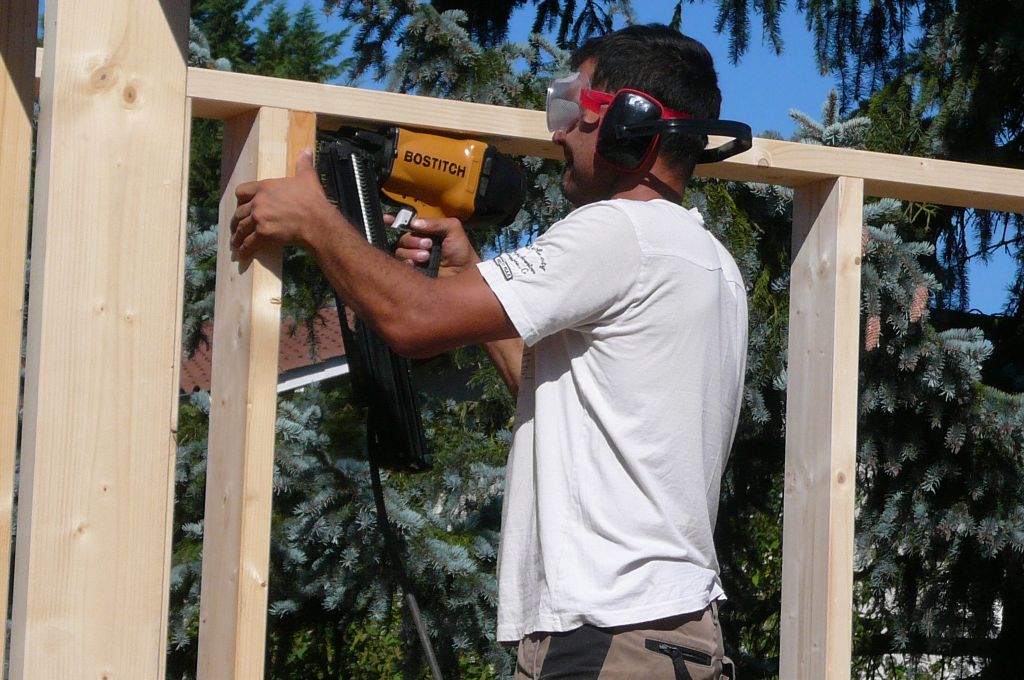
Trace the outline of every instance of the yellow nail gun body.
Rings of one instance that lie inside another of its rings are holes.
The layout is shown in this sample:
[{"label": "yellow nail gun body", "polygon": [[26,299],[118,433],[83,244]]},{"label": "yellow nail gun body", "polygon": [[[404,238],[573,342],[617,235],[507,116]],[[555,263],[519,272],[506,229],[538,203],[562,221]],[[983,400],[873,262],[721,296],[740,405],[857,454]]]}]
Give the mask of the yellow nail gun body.
[{"label": "yellow nail gun body", "polygon": [[524,200],[525,186],[522,175],[514,161],[486,142],[394,127],[379,132],[344,128],[331,136],[337,139],[347,139],[354,147],[371,156],[376,166],[376,179],[380,192],[392,202],[412,208],[419,217],[456,217],[468,224],[506,224],[514,218]]},{"label": "yellow nail gun body", "polygon": [[396,203],[413,207],[420,217],[457,217],[464,222],[494,221],[499,222],[512,220],[522,203],[523,191],[520,177],[508,158],[499,154],[494,147],[478,140],[453,138],[395,128],[393,157],[381,187],[381,192]]}]

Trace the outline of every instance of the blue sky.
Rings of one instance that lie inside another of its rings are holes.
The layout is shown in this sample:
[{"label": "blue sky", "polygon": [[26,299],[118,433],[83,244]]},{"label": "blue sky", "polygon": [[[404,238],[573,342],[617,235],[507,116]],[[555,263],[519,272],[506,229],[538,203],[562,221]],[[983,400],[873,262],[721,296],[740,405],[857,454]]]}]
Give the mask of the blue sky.
[{"label": "blue sky", "polygon": [[[723,97],[721,117],[747,122],[756,135],[771,129],[788,138],[797,128],[788,113],[790,109],[797,109],[818,119],[827,94],[832,87],[832,79],[818,74],[813,62],[813,49],[802,17],[794,12],[787,12],[782,23],[782,32],[785,42],[783,56],[778,56],[763,42],[759,25],[752,28],[749,51],[737,65],[728,62],[728,38],[715,32],[716,9],[714,3],[704,2],[683,5],[683,32],[707,45],[715,60]],[[675,3],[666,1],[634,0],[633,4],[639,23],[658,22],[667,23],[670,19]],[[532,17],[533,7],[530,3],[524,13]],[[529,23],[528,19],[524,23],[524,31]]]},{"label": "blue sky", "polygon": [[[723,97],[721,117],[749,123],[756,136],[771,129],[787,139],[796,131],[796,125],[788,112],[793,109],[806,113],[814,119],[820,119],[822,107],[829,92],[834,86],[832,77],[819,74],[814,62],[812,36],[802,15],[795,11],[796,2],[788,1],[780,26],[784,43],[782,55],[776,55],[762,39],[759,14],[752,16],[750,47],[737,65],[728,61],[728,38],[715,32],[716,3],[711,0],[698,0],[695,4],[683,3],[683,32],[703,42],[714,56]],[[1006,290],[1015,268],[1007,254],[996,254],[989,265],[978,263],[970,268],[971,306],[985,313],[1001,312],[1007,298]],[[638,22],[669,22],[675,3],[670,0],[632,0]],[[509,39],[518,40],[525,38],[534,13],[534,3],[528,1],[513,19]],[[343,24],[335,18],[323,18],[324,29],[339,30]],[[286,0],[293,11],[302,5],[304,0]],[[315,9],[320,7],[320,0],[309,0]]]}]

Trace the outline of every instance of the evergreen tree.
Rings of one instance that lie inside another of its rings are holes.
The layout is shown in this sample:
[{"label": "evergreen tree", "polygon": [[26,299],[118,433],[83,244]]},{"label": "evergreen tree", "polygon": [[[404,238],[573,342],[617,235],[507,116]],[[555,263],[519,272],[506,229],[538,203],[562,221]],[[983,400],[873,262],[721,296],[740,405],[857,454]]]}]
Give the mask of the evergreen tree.
[{"label": "evergreen tree", "polygon": [[[859,418],[857,554],[855,590],[855,667],[860,677],[891,677],[908,673],[913,677],[1001,677],[1019,662],[1022,600],[1018,576],[1024,563],[1024,511],[1018,500],[1024,483],[1024,396],[1001,391],[982,382],[981,366],[992,348],[979,329],[937,329],[928,322],[938,282],[928,270],[934,247],[929,243],[904,241],[899,234],[910,229],[915,207],[885,200],[866,204],[862,279],[863,347],[861,365]],[[756,677],[772,676],[777,669],[756,659],[764,652],[751,644],[766,626],[777,635],[774,617],[753,618],[762,596],[777,597],[778,580],[763,586],[765,576],[776,577],[777,535],[769,531],[767,541],[755,538],[765,532],[763,521],[752,521],[735,489],[725,497],[721,521],[731,528],[738,519],[750,528],[720,537],[727,582],[741,587],[731,592],[741,657]],[[866,118],[841,119],[835,94],[826,104],[822,123],[796,111],[800,142],[859,147],[874,128]],[[737,198],[762,225],[790,211],[790,190],[750,185]],[[767,372],[755,365],[746,387],[761,391],[763,397],[748,401],[753,422],[781,422],[782,406],[764,386],[784,387],[785,373]],[[753,289],[750,361],[765,359],[756,282]],[[748,430],[742,425],[729,484],[746,478]],[[760,281],[779,271],[771,287],[780,291],[787,283],[768,254],[784,250],[776,244],[761,252],[766,266]],[[754,431],[757,448],[782,449],[771,428]],[[732,544],[774,549],[762,554],[762,569]],[[781,454],[766,474],[777,483],[773,501],[780,501]],[[758,597],[749,601],[748,584]]]},{"label": "evergreen tree", "polygon": [[[931,677],[1001,677],[1020,667],[1024,593],[1020,590],[1021,482],[1020,395],[993,389],[995,384],[1020,392],[1020,359],[1011,347],[993,347],[973,323],[1009,338],[1019,337],[1024,289],[1021,217],[913,204],[891,212],[887,222],[869,230],[871,246],[864,265],[865,328],[876,349],[863,357],[861,448],[862,509],[858,525],[858,595],[865,608],[855,651],[865,654],[861,666],[865,674],[909,672]],[[950,3],[921,0],[907,3],[801,2],[815,36],[820,66],[835,74],[840,88],[839,105],[866,113],[871,122],[861,143],[871,150],[1024,167],[1024,82],[1020,75],[1020,51],[1013,48],[1024,24],[1019,2]],[[949,312],[969,306],[968,262],[987,258],[998,249],[1011,254],[1019,262],[1005,311],[1012,318],[994,319]],[[983,372],[982,362],[995,351],[1005,363]],[[735,33],[744,31],[743,18],[722,27]],[[877,269],[874,258],[884,258],[885,266]],[[750,7],[736,4],[738,17]],[[920,313],[924,322],[908,323]]]},{"label": "evergreen tree", "polygon": [[743,407],[731,456],[724,474],[715,539],[727,601],[723,604],[721,618],[727,653],[736,662],[741,677],[767,677],[777,672],[781,581],[781,529],[784,440],[786,329],[788,318],[788,239],[779,236],[789,233],[790,192],[773,187],[759,187],[696,179],[688,188],[685,202],[701,210],[707,228],[716,235],[734,256],[747,285],[749,325],[748,348]]},{"label": "evergreen tree", "polygon": [[[481,3],[470,0],[435,0],[427,4],[411,0],[391,1],[323,0],[324,7],[335,11],[358,27],[353,46],[356,53],[356,61],[349,74],[356,82],[371,70],[375,81],[387,80],[389,69],[389,52],[401,45],[413,29],[409,26],[426,14],[428,6],[436,14],[446,17],[448,23],[443,32],[435,35],[438,40],[455,39],[457,44],[465,46],[467,40],[483,48],[496,47],[506,40],[511,13],[526,4],[526,0],[505,0]],[[631,3],[627,0],[586,0],[582,3],[553,0],[532,0],[535,10],[532,33],[539,34],[557,26],[557,45],[564,49],[578,44],[583,38],[611,31],[617,18],[632,19]],[[452,51],[450,56],[456,56],[458,52]]]},{"label": "evergreen tree", "polygon": [[190,5],[192,22],[205,39],[208,45],[212,46],[217,57],[225,60],[237,70],[244,72],[250,72],[245,66],[254,62],[254,47],[253,40],[256,20],[270,0],[195,0]]},{"label": "evergreen tree", "polygon": [[[1007,0],[968,2],[933,0],[859,3],[842,0],[802,0],[796,5],[806,16],[808,29],[814,34],[818,67],[836,76],[842,109],[868,111],[882,128],[869,141],[869,148],[1008,167],[1024,167],[1024,58],[1017,47],[1024,36],[1024,4]],[[1005,313],[1020,319],[1024,316],[1024,251],[1024,223],[1020,214],[1005,215],[930,207],[926,219],[915,225],[921,239],[933,243],[934,272],[942,285],[933,302],[938,308],[968,309],[970,286],[966,267],[971,260],[987,261],[998,250],[1013,256],[1018,268],[1008,291]],[[720,10],[719,29],[730,33],[733,59],[738,60],[747,49],[752,9],[761,13],[763,29],[778,52],[784,44],[777,28],[781,3],[717,1]]]},{"label": "evergreen tree", "polygon": [[294,16],[289,13],[283,0],[272,5],[265,20],[265,28],[255,30],[253,46],[252,72],[262,75],[298,80],[325,82],[333,81],[346,67],[347,61],[333,62],[347,37],[347,31],[334,35],[328,35],[320,31],[312,5],[307,1]]}]

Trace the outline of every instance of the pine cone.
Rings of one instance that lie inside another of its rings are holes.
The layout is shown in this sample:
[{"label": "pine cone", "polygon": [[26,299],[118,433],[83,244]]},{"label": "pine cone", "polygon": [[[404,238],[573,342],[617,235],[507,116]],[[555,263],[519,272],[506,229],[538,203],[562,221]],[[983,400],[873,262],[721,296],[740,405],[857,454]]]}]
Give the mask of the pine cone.
[{"label": "pine cone", "polygon": [[878,348],[880,342],[881,326],[880,316],[876,315],[872,315],[867,318],[865,328],[865,342],[864,346],[865,350],[869,352]]},{"label": "pine cone", "polygon": [[929,291],[925,286],[919,285],[915,289],[909,311],[909,319],[911,323],[915,323],[920,320],[927,306],[929,299]]}]

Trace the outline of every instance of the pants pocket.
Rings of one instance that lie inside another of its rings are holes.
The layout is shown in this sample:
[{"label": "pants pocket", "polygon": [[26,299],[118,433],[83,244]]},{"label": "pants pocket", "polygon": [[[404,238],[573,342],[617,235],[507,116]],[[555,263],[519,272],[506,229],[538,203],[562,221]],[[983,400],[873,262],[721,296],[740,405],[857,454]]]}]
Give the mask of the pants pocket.
[{"label": "pants pocket", "polygon": [[644,642],[645,649],[668,656],[672,661],[676,680],[692,680],[692,676],[687,667],[687,663],[710,669],[713,663],[713,657],[710,653],[689,647],[645,637]]}]

